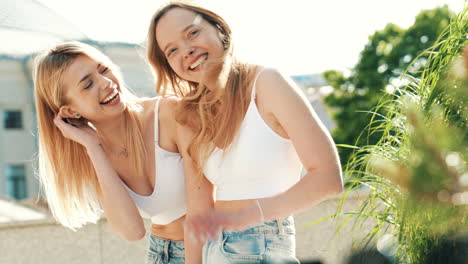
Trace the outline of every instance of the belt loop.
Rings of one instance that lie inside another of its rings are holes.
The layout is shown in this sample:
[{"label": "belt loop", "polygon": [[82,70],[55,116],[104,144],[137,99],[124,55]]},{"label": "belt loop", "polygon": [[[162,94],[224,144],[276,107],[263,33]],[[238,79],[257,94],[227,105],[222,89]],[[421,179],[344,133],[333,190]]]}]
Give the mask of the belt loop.
[{"label": "belt loop", "polygon": [[169,254],[170,240],[165,240],[164,247],[163,258],[163,262],[169,262],[170,258]]},{"label": "belt loop", "polygon": [[[225,230],[224,229],[220,229],[217,234],[215,240],[214,238],[212,242],[216,244],[222,244],[225,236],[224,234]],[[208,242],[209,241],[205,242],[208,243]]]},{"label": "belt loop", "polygon": [[278,218],[276,219],[277,223],[279,232],[280,237],[281,236],[285,235],[285,231],[283,218]]}]

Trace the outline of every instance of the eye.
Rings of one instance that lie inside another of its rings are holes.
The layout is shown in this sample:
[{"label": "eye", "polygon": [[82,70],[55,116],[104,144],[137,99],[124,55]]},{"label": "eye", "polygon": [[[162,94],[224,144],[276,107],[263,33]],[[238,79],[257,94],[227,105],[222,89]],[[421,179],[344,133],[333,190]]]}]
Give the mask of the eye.
[{"label": "eye", "polygon": [[100,72],[102,74],[107,72],[109,68],[108,67],[104,67]]},{"label": "eye", "polygon": [[167,54],[167,58],[168,57],[172,54],[178,49],[175,48],[173,48],[169,50]]},{"label": "eye", "polygon": [[194,30],[189,33],[190,35],[190,37],[195,37],[197,35],[199,35],[197,34],[201,31],[197,29],[195,30]]},{"label": "eye", "polygon": [[88,89],[92,87],[93,83],[93,81],[89,81],[84,88],[84,89]]}]

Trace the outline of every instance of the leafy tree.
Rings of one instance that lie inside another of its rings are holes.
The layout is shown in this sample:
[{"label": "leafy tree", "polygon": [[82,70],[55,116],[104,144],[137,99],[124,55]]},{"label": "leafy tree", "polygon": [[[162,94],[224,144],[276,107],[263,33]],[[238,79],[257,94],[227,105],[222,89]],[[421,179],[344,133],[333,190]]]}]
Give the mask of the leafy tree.
[{"label": "leafy tree", "polygon": [[[467,175],[468,143],[468,58],[468,5],[454,18],[450,24],[437,39],[434,45],[416,57],[406,76],[412,80],[378,103],[375,109],[385,109],[385,114],[381,122],[370,125],[369,131],[377,131],[383,135],[376,144],[363,146],[353,153],[345,169],[348,176],[346,180],[349,187],[343,196],[335,216],[346,216],[341,226],[355,216],[355,232],[368,219],[376,220],[375,225],[362,241],[366,247],[373,246],[376,238],[378,250],[392,259],[392,263],[416,263],[420,264],[451,263],[465,263],[468,258],[468,200],[466,196],[468,189]],[[348,194],[354,189],[364,185],[369,187],[364,201],[352,212],[344,212],[342,206]],[[328,74],[333,82],[339,80],[339,74],[333,72]],[[415,64],[427,57],[424,67]],[[405,61],[393,59],[395,63],[405,63]],[[376,110],[373,116],[378,114]]]},{"label": "leafy tree", "polygon": [[[404,72],[408,71],[412,78],[419,78],[421,69],[427,64],[427,54],[418,57],[421,52],[434,45],[437,38],[448,25],[455,15],[445,6],[429,10],[424,10],[418,14],[413,25],[407,29],[403,29],[394,24],[388,24],[384,29],[377,31],[369,37],[369,41],[360,54],[360,59],[351,72],[350,76],[344,76],[341,72],[334,70],[325,71],[323,75],[329,85],[335,88],[334,92],[325,98],[325,103],[331,108],[333,117],[337,125],[336,129],[332,133],[335,140],[338,144],[354,145],[358,147],[375,144],[382,137],[382,132],[377,130],[370,132],[368,128],[384,120],[378,116],[385,116],[385,109],[378,109],[378,115],[372,115],[375,107],[380,101],[386,91],[390,93],[399,86],[398,82]],[[343,165],[347,164],[353,149],[344,147],[339,149],[342,163]]]}]

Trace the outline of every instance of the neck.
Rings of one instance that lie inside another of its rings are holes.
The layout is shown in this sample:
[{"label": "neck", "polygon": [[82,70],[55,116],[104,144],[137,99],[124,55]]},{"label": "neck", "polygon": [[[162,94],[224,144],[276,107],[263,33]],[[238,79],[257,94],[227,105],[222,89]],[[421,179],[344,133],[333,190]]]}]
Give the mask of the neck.
[{"label": "neck", "polygon": [[226,57],[223,64],[218,71],[212,72],[213,73],[208,73],[207,76],[205,83],[206,87],[210,90],[213,91],[217,90],[218,91],[224,90],[226,86],[231,68],[232,63],[231,59],[228,58],[230,57]]},{"label": "neck", "polygon": [[93,123],[93,124],[98,132],[98,136],[102,144],[106,147],[112,150],[118,150],[119,148],[123,148],[127,147],[125,142],[126,136],[126,126],[125,117],[122,113],[121,115],[117,117],[110,120]]}]

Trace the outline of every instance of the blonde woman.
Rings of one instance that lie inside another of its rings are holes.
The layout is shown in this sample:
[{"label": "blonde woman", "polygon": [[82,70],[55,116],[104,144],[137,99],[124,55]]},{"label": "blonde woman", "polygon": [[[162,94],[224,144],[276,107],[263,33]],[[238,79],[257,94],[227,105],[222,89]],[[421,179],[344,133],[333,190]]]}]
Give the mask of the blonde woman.
[{"label": "blonde woman", "polygon": [[[182,139],[179,149],[184,157],[188,204],[186,234],[192,233],[200,240],[216,236],[203,247],[203,263],[298,263],[295,253],[294,223],[291,215],[309,208],[342,191],[341,168],[333,141],[304,96],[294,84],[276,70],[238,61],[232,54],[231,30],[223,18],[209,10],[186,2],[176,1],[163,7],[153,16],[148,33],[148,58],[158,76],[157,91],[163,94],[168,86],[182,99],[177,116],[179,135]],[[307,172],[301,179],[300,175],[303,166]],[[223,232],[216,233],[221,225]]]},{"label": "blonde woman", "polygon": [[76,42],[59,44],[38,57],[35,66],[34,81],[39,137],[39,175],[52,213],[61,224],[72,229],[77,229],[89,222],[96,222],[100,217],[102,208],[112,230],[128,241],[140,240],[146,233],[142,217],[150,218],[152,223],[147,263],[184,263],[183,222],[186,211],[183,168],[178,149],[174,112],[177,103],[174,99],[149,98],[137,98],[127,90],[116,66],[103,54],[91,46]]}]

